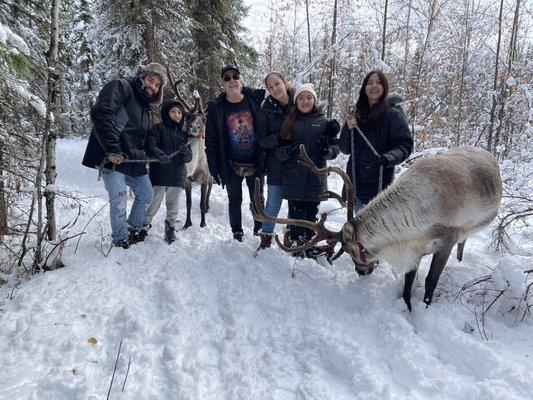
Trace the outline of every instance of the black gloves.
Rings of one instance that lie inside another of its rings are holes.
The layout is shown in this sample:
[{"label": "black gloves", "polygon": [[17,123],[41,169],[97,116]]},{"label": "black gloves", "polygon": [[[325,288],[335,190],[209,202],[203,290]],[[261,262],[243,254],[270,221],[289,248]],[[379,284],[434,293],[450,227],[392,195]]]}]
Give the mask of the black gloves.
[{"label": "black gloves", "polygon": [[280,146],[288,146],[292,144],[292,139],[288,139],[282,138],[280,134],[278,134],[278,142]]},{"label": "black gloves", "polygon": [[329,121],[328,121],[326,125],[326,135],[330,138],[335,138],[340,131],[340,126],[337,120],[333,119]]},{"label": "black gloves", "polygon": [[188,145],[184,144],[180,146],[179,147],[177,151],[177,154],[182,154],[182,155],[187,153],[187,146]]},{"label": "black gloves", "polygon": [[165,154],[161,154],[158,158],[161,165],[169,164],[171,161],[170,157],[169,156]]},{"label": "black gloves", "polygon": [[380,155],[382,156],[376,157],[374,159],[374,164],[379,167],[380,166],[387,166],[389,162],[389,161],[384,155]]},{"label": "black gloves", "polygon": [[328,155],[329,151],[329,145],[328,140],[326,136],[323,136],[319,139],[316,142],[318,154],[322,157],[326,157]]},{"label": "black gloves", "polygon": [[291,146],[287,146],[286,149],[287,155],[291,157],[295,155],[298,155],[300,150],[299,147],[299,145],[289,145]]}]

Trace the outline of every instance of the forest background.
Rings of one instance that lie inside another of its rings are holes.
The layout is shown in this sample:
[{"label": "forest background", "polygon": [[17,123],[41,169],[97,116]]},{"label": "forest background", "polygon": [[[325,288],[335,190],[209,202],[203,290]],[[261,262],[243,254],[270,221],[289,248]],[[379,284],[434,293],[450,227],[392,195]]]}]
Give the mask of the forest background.
[{"label": "forest background", "polygon": [[[293,84],[313,82],[329,116],[344,120],[348,106],[355,102],[362,78],[372,68],[382,69],[389,77],[392,90],[404,97],[406,114],[414,135],[416,150],[463,145],[481,146],[494,153],[502,163],[531,164],[533,142],[531,2],[520,0],[325,0],[263,1],[253,7],[254,14],[247,19],[248,6],[237,0],[114,0],[32,1],[0,0],[0,214],[0,245],[2,249],[2,274],[18,271],[33,272],[59,258],[61,247],[69,239],[55,223],[54,206],[57,197],[69,198],[55,186],[55,142],[57,138],[78,136],[87,137],[90,131],[89,111],[100,89],[109,80],[134,73],[139,64],[155,61],[168,65],[175,79],[181,79],[184,94],[197,89],[205,100],[211,99],[220,91],[219,70],[226,63],[235,63],[241,68],[247,85],[261,88],[267,71],[279,71]],[[509,179],[526,184],[526,190],[506,195],[517,197],[516,205],[505,223],[525,219],[533,213],[530,168],[525,168],[526,175],[513,175]]]}]

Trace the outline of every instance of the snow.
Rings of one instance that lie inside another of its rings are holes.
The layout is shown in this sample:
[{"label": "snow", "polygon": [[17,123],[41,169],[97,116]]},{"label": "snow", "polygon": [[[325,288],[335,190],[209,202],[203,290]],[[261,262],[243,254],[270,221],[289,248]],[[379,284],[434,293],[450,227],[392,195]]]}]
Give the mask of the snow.
[{"label": "snow", "polygon": [[13,32],[9,27],[0,23],[0,43],[5,45],[5,44],[9,43],[25,55],[28,56],[30,55],[30,51],[28,46],[22,37]]},{"label": "snow", "polygon": [[[64,236],[79,233],[91,219],[76,251],[76,238],[68,242],[62,254],[66,268],[39,274],[17,287],[0,286],[0,365],[0,399],[106,399],[120,341],[122,345],[110,399],[449,399],[533,399],[533,339],[531,318],[515,322],[507,308],[517,302],[510,296],[495,305],[485,317],[483,327],[469,306],[486,298],[460,294],[464,283],[492,273],[493,290],[503,289],[508,282],[518,297],[533,277],[522,271],[531,268],[532,256],[499,255],[490,246],[492,225],[467,241],[464,259],[460,264],[451,257],[436,290],[434,303],[427,309],[422,301],[424,279],[430,259],[424,258],[413,296],[413,312],[409,314],[401,297],[402,278],[396,279],[386,264],[370,275],[358,278],[348,257],[343,256],[332,266],[307,260],[296,260],[274,247],[252,257],[259,240],[251,235],[252,220],[243,201],[244,243],[233,242],[228,224],[226,194],[215,185],[205,228],[199,228],[198,187],[193,195],[193,228],[178,232],[178,241],[170,246],[163,243],[163,206],[146,241],[127,250],[113,247],[107,257],[109,226],[104,187],[96,172],[80,165],[86,141],[69,139],[58,141],[58,191],[70,192],[81,198],[82,212],[76,224]],[[59,227],[77,219],[78,211],[69,198],[57,209]],[[328,227],[339,230],[344,217],[341,210],[329,216]],[[332,190],[340,190],[340,182],[330,176]],[[131,365],[123,393],[121,391],[130,359]],[[321,207],[331,210],[336,206],[330,201]],[[182,200],[180,216],[184,220],[185,204]]]},{"label": "snow", "polygon": [[[46,118],[46,104],[37,96],[33,94],[27,89],[18,81],[14,81],[6,80],[5,82],[12,90],[16,92],[22,97],[27,100],[29,104],[33,107],[42,118]],[[51,120],[54,121],[54,116],[50,115]]]}]

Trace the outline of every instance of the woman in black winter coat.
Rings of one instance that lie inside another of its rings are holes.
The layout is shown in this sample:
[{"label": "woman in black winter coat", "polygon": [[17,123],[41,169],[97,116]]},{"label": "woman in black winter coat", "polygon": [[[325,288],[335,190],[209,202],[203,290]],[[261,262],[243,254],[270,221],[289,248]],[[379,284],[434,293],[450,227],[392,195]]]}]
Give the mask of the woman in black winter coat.
[{"label": "woman in black winter coat", "polygon": [[193,155],[188,144],[188,134],[182,130],[184,115],[184,108],[178,100],[171,100],[164,103],[161,109],[161,122],[152,127],[149,132],[146,146],[149,154],[158,158],[160,162],[151,164],[149,174],[151,182],[154,188],[154,198],[148,209],[144,225],[149,227],[153,218],[157,212],[164,197],[166,197],[165,241],[169,244],[176,240],[175,228],[178,212],[178,206],[181,193],[185,187],[186,177],[186,170],[185,163],[190,162]]},{"label": "woman in black winter coat", "polygon": [[[293,106],[293,98],[294,90],[288,83],[280,73],[272,72],[265,77],[265,82],[269,95],[262,104],[261,109],[258,115],[258,130],[257,136],[259,145],[265,152],[265,171],[267,182],[267,196],[265,210],[266,214],[273,217],[277,217],[281,207],[282,201],[281,193],[282,175],[283,166],[281,161],[276,156],[276,150],[280,145],[278,138],[283,123]],[[270,247],[275,224],[270,222],[263,222],[260,235],[261,239],[260,248],[265,248]]]},{"label": "woman in black winter coat", "polygon": [[[350,155],[346,171],[352,180],[352,164],[354,157],[351,153],[352,137],[355,141],[354,146],[355,154],[355,184],[357,202],[354,207],[356,212],[377,195],[379,191],[379,176],[380,166],[384,166],[382,182],[383,189],[393,182],[395,165],[399,164],[409,157],[413,148],[413,139],[404,115],[402,111],[390,105],[386,99],[388,92],[388,80],[381,71],[373,70],[368,73],[363,81],[356,106],[356,115],[348,117],[342,129],[339,142],[341,152]],[[360,128],[380,156],[376,156],[364,140],[355,130],[356,125]]]},{"label": "woman in black winter coat", "polygon": [[[334,159],[339,153],[336,137],[339,131],[339,124],[334,120],[328,121],[318,108],[316,94],[312,84],[302,84],[294,91],[295,107],[283,123],[279,137],[279,141],[282,146],[275,151],[277,156],[282,162],[282,198],[288,200],[290,218],[311,221],[316,221],[321,196],[327,189],[326,176],[315,174],[307,168],[298,164],[300,143],[304,145],[307,153],[319,168],[326,167],[326,160]],[[312,230],[297,226],[290,226],[292,244],[297,246],[302,244],[302,238],[311,239],[314,233]]]}]

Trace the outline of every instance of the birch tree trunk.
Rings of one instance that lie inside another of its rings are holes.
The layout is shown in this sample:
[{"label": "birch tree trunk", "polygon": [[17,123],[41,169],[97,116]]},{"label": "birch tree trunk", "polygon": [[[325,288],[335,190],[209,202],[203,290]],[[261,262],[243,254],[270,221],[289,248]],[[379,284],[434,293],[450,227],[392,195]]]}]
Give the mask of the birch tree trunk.
[{"label": "birch tree trunk", "polygon": [[3,236],[7,234],[7,227],[8,229],[7,220],[7,206],[5,196],[4,171],[4,144],[2,140],[0,140],[0,244],[3,240]]},{"label": "birch tree trunk", "polygon": [[460,81],[458,97],[458,106],[456,124],[455,146],[459,146],[461,137],[461,126],[463,101],[465,81],[465,77],[467,70],[469,55],[469,50],[471,34],[470,15],[470,0],[466,0],[465,8],[464,23],[465,30],[464,33],[461,60]]},{"label": "birch tree trunk", "polygon": [[[335,82],[336,56],[336,52],[334,49],[333,55],[330,59],[329,78],[328,100],[327,113],[327,118],[331,120],[333,108],[333,101],[335,86]],[[337,7],[338,1],[336,0],[334,2],[333,20],[332,35],[331,42],[332,46],[336,44],[337,22]]]},{"label": "birch tree trunk", "polygon": [[50,45],[47,55],[48,74],[47,89],[48,93],[46,109],[45,128],[44,127],[40,159],[36,177],[36,198],[38,219],[37,224],[37,240],[32,270],[37,270],[39,265],[42,260],[42,244],[44,235],[43,226],[43,216],[41,199],[43,198],[42,189],[43,171],[46,178],[46,186],[44,195],[46,202],[47,237],[49,241],[54,241],[57,235],[55,215],[55,190],[56,168],[55,158],[56,134],[53,129],[54,119],[53,113],[56,109],[59,103],[58,78],[59,80],[58,59],[58,17],[60,4],[60,0],[52,0],[51,11],[51,30]]},{"label": "birch tree trunk", "polygon": [[382,45],[381,58],[383,62],[385,62],[385,58],[386,38],[387,18],[388,6],[388,0],[385,0],[384,13],[383,25],[382,36]]},{"label": "birch tree trunk", "polygon": [[306,0],[305,5],[306,3],[306,17],[307,29],[308,49],[308,61],[310,65],[312,61],[311,39],[310,28],[309,6],[309,0]]},{"label": "birch tree trunk", "polygon": [[490,115],[487,144],[487,151],[493,151],[493,133],[494,125],[496,114],[497,96],[499,71],[499,63],[501,42],[502,30],[502,20],[504,0],[501,0],[499,13],[498,34],[495,63],[492,99],[492,103]]},{"label": "birch tree trunk", "polygon": [[56,238],[57,234],[55,211],[55,183],[57,174],[55,153],[57,134],[56,130],[53,126],[53,114],[56,110],[60,100],[58,82],[60,77],[59,68],[58,46],[59,38],[58,18],[59,14],[60,0],[53,0],[51,12],[51,35],[50,46],[47,57],[48,71],[48,95],[46,119],[45,123],[46,161],[46,167],[45,172],[47,189],[45,191],[47,218],[47,239],[53,242]]},{"label": "birch tree trunk", "polygon": [[516,39],[518,32],[518,24],[520,4],[520,0],[516,0],[515,12],[514,13],[513,24],[511,28],[511,36],[509,46],[507,65],[507,72],[505,75],[505,79],[500,84],[500,94],[499,96],[500,102],[498,114],[498,123],[494,137],[494,148],[496,149],[500,144],[505,112],[505,105],[512,93],[512,88],[507,84],[507,80],[512,74],[513,62],[515,58],[516,48]]},{"label": "birch tree trunk", "polygon": [[409,0],[407,7],[406,28],[406,33],[404,53],[403,68],[403,81],[404,87],[407,87],[407,72],[408,68],[407,67],[409,56],[409,50],[410,48],[409,43],[411,35],[410,32],[410,24],[412,4],[412,0]]},{"label": "birch tree trunk", "polygon": [[411,119],[413,126],[413,135],[415,135],[414,139],[416,140],[416,135],[414,130],[414,126],[418,110],[419,98],[422,82],[424,80],[426,72],[424,66],[426,54],[431,45],[430,40],[432,35],[435,22],[439,13],[439,9],[437,0],[429,0],[428,22],[423,43],[419,51],[419,58],[415,76],[413,80],[414,89],[413,102],[411,109]]}]

